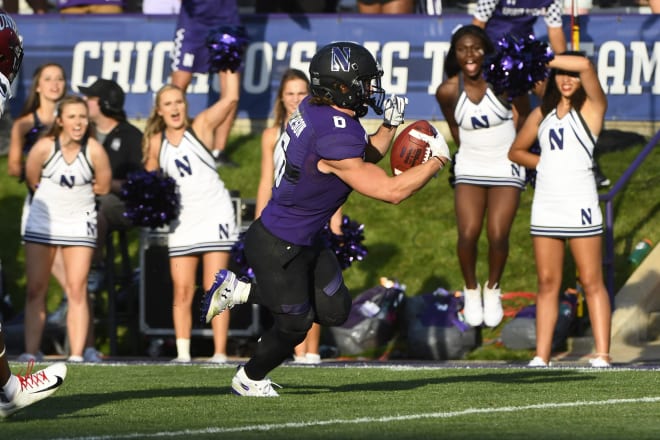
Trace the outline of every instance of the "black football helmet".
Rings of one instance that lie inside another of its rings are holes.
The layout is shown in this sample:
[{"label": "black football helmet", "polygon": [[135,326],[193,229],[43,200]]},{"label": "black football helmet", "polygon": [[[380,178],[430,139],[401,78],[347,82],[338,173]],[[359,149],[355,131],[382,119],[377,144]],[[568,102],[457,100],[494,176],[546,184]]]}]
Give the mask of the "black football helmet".
[{"label": "black football helmet", "polygon": [[335,105],[355,111],[358,118],[367,114],[369,105],[377,115],[383,114],[384,91],[381,87],[381,79],[383,71],[370,52],[360,45],[350,42],[335,42],[321,48],[313,57],[310,64],[311,91],[314,96],[325,97],[331,100]]},{"label": "black football helmet", "polygon": [[21,65],[23,57],[23,49],[22,42],[15,23],[12,17],[7,14],[4,10],[0,9],[0,71],[11,83],[16,76]]}]

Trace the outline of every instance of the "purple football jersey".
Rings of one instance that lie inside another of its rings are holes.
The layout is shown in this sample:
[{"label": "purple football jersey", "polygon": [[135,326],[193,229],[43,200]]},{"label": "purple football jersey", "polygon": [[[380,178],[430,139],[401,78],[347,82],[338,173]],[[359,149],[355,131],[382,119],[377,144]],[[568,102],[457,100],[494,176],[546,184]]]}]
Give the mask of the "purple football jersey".
[{"label": "purple football jersey", "polygon": [[539,17],[543,17],[548,27],[561,27],[561,0],[478,0],[474,16],[480,20],[486,22],[486,31],[492,41],[496,42],[506,35],[511,34],[521,37],[526,37],[534,34],[534,25]]},{"label": "purple football jersey", "polygon": [[185,28],[193,30],[195,26],[204,25],[213,27],[217,27],[221,25],[239,25],[240,23],[237,0],[182,0],[177,28]]},{"label": "purple football jersey", "polygon": [[241,24],[236,0],[183,0],[178,17],[174,38],[174,45],[171,55],[172,62],[171,67],[173,71],[179,70],[198,73],[209,73],[211,66],[210,53],[206,40],[210,32],[222,26],[237,26]]},{"label": "purple football jersey", "polygon": [[352,189],[334,174],[322,174],[317,167],[319,159],[340,160],[350,158],[363,158],[367,140],[367,134],[359,121],[327,105],[311,105],[309,96],[301,104],[288,123],[285,131],[278,141],[276,148],[284,150],[285,160],[277,165],[276,174],[271,200],[262,212],[261,219],[265,227],[272,233],[279,238],[297,245],[311,245],[334,213],[346,200]]}]

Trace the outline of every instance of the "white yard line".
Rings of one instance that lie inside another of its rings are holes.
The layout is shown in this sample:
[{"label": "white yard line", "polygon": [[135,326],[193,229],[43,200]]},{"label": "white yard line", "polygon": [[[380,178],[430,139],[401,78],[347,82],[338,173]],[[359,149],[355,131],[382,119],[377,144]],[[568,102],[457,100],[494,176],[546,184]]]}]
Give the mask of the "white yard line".
[{"label": "white yard line", "polygon": [[54,440],[104,440],[139,439],[218,434],[222,434],[242,432],[255,432],[276,431],[286,429],[307,428],[331,425],[336,427],[342,425],[385,423],[423,419],[442,419],[474,414],[491,414],[543,409],[569,408],[578,407],[648,403],[660,403],[660,396],[629,399],[613,399],[594,401],[584,401],[534,404],[530,405],[487,408],[470,408],[459,411],[426,413],[380,417],[363,417],[351,419],[318,420],[306,422],[249,425],[233,427],[211,427],[203,429],[158,432],[152,433],[133,433],[113,435],[74,437],[59,438]]}]

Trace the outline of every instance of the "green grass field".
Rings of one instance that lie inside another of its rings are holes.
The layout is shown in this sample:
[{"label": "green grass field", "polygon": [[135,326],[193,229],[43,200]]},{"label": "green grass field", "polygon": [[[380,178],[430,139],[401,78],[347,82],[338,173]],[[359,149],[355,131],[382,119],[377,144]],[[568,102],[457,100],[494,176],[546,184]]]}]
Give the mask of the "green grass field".
[{"label": "green grass field", "polygon": [[230,394],[229,385],[235,370],[233,366],[177,365],[150,364],[128,365],[70,366],[64,385],[55,395],[0,422],[0,437],[4,440],[42,439],[97,440],[170,438],[175,439],[379,439],[618,439],[660,439],[660,371],[623,369],[603,371],[572,366],[542,370],[518,367],[502,363],[485,368],[476,364],[463,364],[463,368],[449,368],[445,365],[399,364],[363,366],[359,363],[349,367],[280,367],[271,373],[272,380],[282,385],[279,398],[241,398]]},{"label": "green grass field", "polygon": [[[447,180],[449,174],[445,171],[412,197],[396,207],[353,193],[345,204],[345,213],[352,219],[365,225],[365,242],[369,252],[364,261],[356,263],[344,272],[347,285],[357,294],[378,284],[380,277],[396,278],[407,287],[407,296],[434,291],[438,286],[451,290],[462,289],[463,283],[455,251],[456,233],[452,190]],[[655,147],[614,203],[615,271],[616,291],[623,285],[633,269],[626,259],[636,243],[648,236],[655,244],[660,238],[660,152]],[[0,161],[0,204],[3,214],[0,218],[0,256],[4,271],[4,285],[18,312],[23,308],[25,283],[23,248],[20,243],[19,226],[25,187],[14,179],[7,176],[5,156]],[[536,292],[536,276],[529,229],[529,221],[533,190],[529,189],[523,193],[519,210],[513,226],[510,241],[510,255],[501,283],[504,292]],[[260,140],[258,135],[233,136],[228,149],[232,158],[240,164],[239,168],[221,168],[219,172],[228,188],[239,190],[243,198],[254,198],[259,178]],[[614,183],[645,146],[641,144],[601,155],[599,162],[604,172]],[[512,353],[496,343],[503,323],[497,329],[483,331],[484,345],[469,354],[470,359],[512,359],[528,357],[528,353]],[[487,250],[486,238],[481,234],[478,273],[482,280],[487,276],[486,258]],[[568,254],[565,261],[564,288],[575,286],[575,268]],[[53,310],[59,302],[61,293],[53,281],[49,297],[49,310]],[[126,347],[140,336],[124,332],[120,342],[121,353],[128,354]],[[131,249],[134,265],[138,266],[138,231],[133,231]],[[97,346],[107,352],[105,328],[98,328]],[[388,170],[389,159],[385,158],[380,164]]]},{"label": "green grass field", "polygon": [[[496,342],[501,327],[483,332],[484,344],[469,354],[469,359],[520,359],[514,362],[410,363],[324,362],[323,368],[283,366],[270,373],[273,381],[283,386],[277,399],[238,398],[228,392],[236,363],[227,366],[146,364],[71,365],[64,385],[56,395],[0,422],[0,440],[29,439],[103,440],[168,438],[177,439],[432,439],[660,439],[660,371],[656,365],[637,369],[617,368],[603,372],[568,363],[546,370],[522,368],[531,353],[508,351]],[[378,283],[379,276],[397,278],[408,286],[407,295],[429,292],[440,286],[457,290],[463,285],[454,251],[456,234],[452,192],[445,173],[412,198],[396,207],[352,194],[344,210],[351,218],[365,224],[365,243],[370,251],[366,259],[345,271],[346,283],[357,293]],[[635,243],[645,237],[660,241],[660,153],[655,149],[615,202],[616,289],[623,284],[633,269],[625,261]],[[18,233],[24,187],[6,175],[6,158],[0,158],[0,238],[5,287],[18,310],[22,309],[24,287],[24,256]],[[532,250],[528,230],[532,191],[525,191],[511,237],[510,259],[502,282],[505,292],[534,292],[536,284]],[[253,198],[258,184],[259,142],[258,136],[234,137],[230,148],[241,168],[219,170],[228,187],[239,189],[243,198]],[[644,146],[639,145],[601,156],[600,165],[614,183]],[[566,259],[565,286],[574,285],[574,269],[570,258]],[[59,289],[52,283],[48,306],[51,310],[59,303]],[[485,277],[485,241],[482,236],[479,274]],[[124,333],[120,341],[122,350],[140,335]],[[136,232],[130,248],[137,266],[138,243]],[[104,328],[98,330],[98,346],[105,349]],[[11,364],[17,373],[25,365]]]}]

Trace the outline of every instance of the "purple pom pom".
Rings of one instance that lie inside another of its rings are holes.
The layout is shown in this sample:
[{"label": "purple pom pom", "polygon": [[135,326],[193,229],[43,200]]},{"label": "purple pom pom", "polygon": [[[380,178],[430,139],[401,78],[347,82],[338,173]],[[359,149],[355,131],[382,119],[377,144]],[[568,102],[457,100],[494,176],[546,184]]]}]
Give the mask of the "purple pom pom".
[{"label": "purple pom pom", "polygon": [[156,171],[149,172],[145,171],[139,171],[128,175],[127,179],[122,186],[120,197],[125,202],[126,208],[124,215],[136,226],[155,228],[160,227],[179,217],[180,201],[175,180]]},{"label": "purple pom pom", "polygon": [[[362,261],[367,255],[367,248],[361,243],[364,239],[364,227],[365,226],[353,221],[345,215],[342,219],[341,230],[342,234],[338,235],[333,233],[327,224],[321,233],[321,239],[325,241],[326,246],[333,250],[339,262],[339,266],[343,269],[349,268],[354,261]],[[248,263],[245,257],[245,234],[243,231],[238,237],[238,241],[231,247],[231,257],[235,266],[232,270],[241,278],[250,280],[254,280],[254,272]]]},{"label": "purple pom pom", "polygon": [[484,77],[498,95],[507,95],[508,99],[525,94],[532,90],[535,84],[546,79],[550,72],[546,64],[554,58],[554,54],[546,43],[535,40],[534,36],[530,35],[526,38],[521,38],[508,34],[497,42],[497,52],[486,57],[484,61],[483,70]]},{"label": "purple pom pom", "polygon": [[229,70],[235,73],[242,65],[244,52],[246,47],[249,42],[249,38],[243,26],[223,26],[210,32],[207,38],[206,43],[210,51],[210,71],[213,73]]},{"label": "purple pom pom", "polygon": [[[321,239],[325,241],[326,246],[332,249],[337,257],[340,267],[343,269],[349,268],[354,261],[361,261],[367,256],[367,248],[361,244],[364,239],[364,225],[358,223],[350,220],[348,216],[343,216],[341,227],[342,235],[333,234],[327,224],[321,234]],[[235,265],[234,272],[240,277],[252,280],[255,278],[253,270],[246,261],[244,250],[244,239],[245,233],[241,233],[237,242],[232,246],[231,253],[231,257]]]},{"label": "purple pom pom", "polygon": [[348,216],[344,215],[342,219],[341,230],[341,235],[334,234],[326,224],[322,236],[326,243],[334,252],[339,262],[340,267],[343,269],[350,267],[354,261],[362,261],[367,255],[367,248],[361,243],[364,239],[364,225],[350,219]]}]

